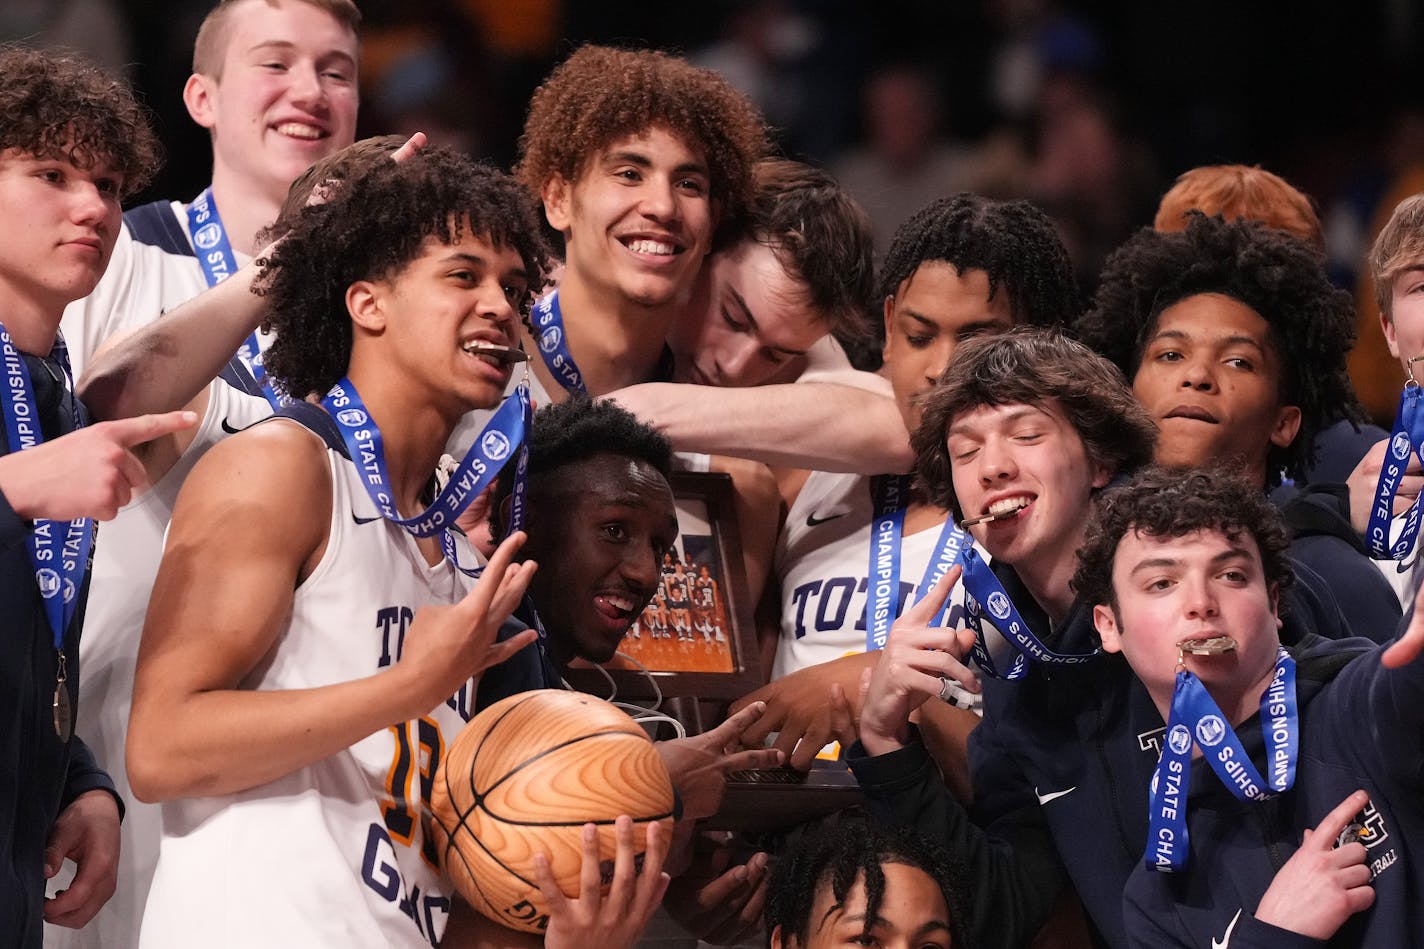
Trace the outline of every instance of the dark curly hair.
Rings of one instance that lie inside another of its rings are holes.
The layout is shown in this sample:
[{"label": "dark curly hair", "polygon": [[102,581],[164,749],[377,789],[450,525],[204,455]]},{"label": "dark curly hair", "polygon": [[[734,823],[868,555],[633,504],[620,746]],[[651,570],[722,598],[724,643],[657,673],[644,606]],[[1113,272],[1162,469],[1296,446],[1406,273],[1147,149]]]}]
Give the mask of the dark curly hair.
[{"label": "dark curly hair", "polygon": [[1049,218],[1035,206],[1024,200],[996,201],[968,192],[934,201],[911,216],[897,230],[883,262],[877,294],[880,300],[895,295],[900,287],[924,262],[941,261],[951,264],[958,271],[981,269],[988,274],[991,302],[1001,287],[1008,295],[1011,314],[1017,324],[1050,325],[1066,323],[1079,313],[1079,298],[1073,269],[1065,248]]},{"label": "dark curly hair", "polygon": [[741,217],[751,197],[753,164],[765,153],[767,145],[764,121],[753,104],[719,75],[662,52],[584,45],[554,70],[533,95],[521,138],[515,174],[536,197],[555,174],[571,184],[577,180],[587,161],[612,142],[660,126],[704,150],[709,172],[711,197],[718,201],[723,222]]},{"label": "dark curly hair", "polygon": [[1147,341],[1164,309],[1186,298],[1209,293],[1223,294],[1254,310],[1270,325],[1269,342],[1281,359],[1280,397],[1283,404],[1297,406],[1301,413],[1300,431],[1289,447],[1271,447],[1266,466],[1273,482],[1281,470],[1291,477],[1301,477],[1314,459],[1314,441],[1321,429],[1342,417],[1359,424],[1365,418],[1347,374],[1346,357],[1355,340],[1354,308],[1350,294],[1331,286],[1318,253],[1297,238],[1256,221],[1232,221],[1191,211],[1185,232],[1161,233],[1145,227],[1114,252],[1106,264],[1092,309],[1079,318],[1074,328],[1079,338],[1114,362],[1130,381],[1137,373]]},{"label": "dark curly hair", "polygon": [[921,422],[910,439],[916,455],[916,488],[933,504],[957,511],[947,444],[948,430],[957,416],[978,407],[1056,402],[1083,442],[1089,458],[1116,473],[1132,471],[1152,461],[1157,429],[1114,365],[1055,328],[1017,327],[1006,333],[974,338],[961,343],[948,367],[924,402]]},{"label": "dark curly hair", "polygon": [[[561,469],[601,454],[609,454],[643,461],[667,478],[672,472],[672,445],[666,437],[611,400],[594,400],[583,394],[576,394],[566,401],[543,406],[535,414],[531,431],[527,434],[529,491],[532,495],[544,479]],[[507,465],[500,471],[491,508],[491,536],[502,537],[501,506],[513,490],[515,465]]]},{"label": "dark curly hair", "polygon": [[936,883],[946,903],[952,945],[959,949],[972,945],[964,922],[968,917],[966,891],[971,884],[963,866],[938,845],[906,828],[873,823],[858,815],[806,834],[774,863],[767,894],[766,927],[767,936],[780,925],[784,947],[794,935],[798,946],[806,946],[811,932],[811,910],[822,887],[829,887],[837,905],[842,904],[857,879],[862,877],[867,903],[862,935],[868,935],[886,892],[883,864],[894,863],[921,870]]},{"label": "dark curly hair", "polygon": [[761,160],[754,168],[754,194],[746,215],[740,222],[743,238],[760,242],[771,249],[782,266],[806,287],[808,304],[824,319],[827,330],[865,336],[870,332],[869,312],[874,300],[875,279],[873,230],[868,214],[833,177],[821,169],[799,162],[777,158]]},{"label": "dark curly hair", "polygon": [[290,229],[304,207],[310,202],[312,193],[320,187],[330,190],[330,186],[355,175],[376,162],[389,161],[391,155],[407,140],[406,136],[390,134],[359,140],[317,161],[293,181],[274,221],[270,226],[258,232],[257,239],[259,245],[263,245],[277,238]]},{"label": "dark curly hair", "polygon": [[495,246],[513,249],[522,258],[530,289],[519,308],[527,312],[535,291],[543,285],[549,253],[539,229],[535,209],[526,192],[508,175],[445,148],[430,148],[402,163],[377,162],[346,180],[325,203],[304,207],[283,240],[258,262],[259,274],[253,291],[266,298],[270,316],[264,326],[278,335],[263,359],[268,372],[283,390],[297,397],[327,392],[348,370],[353,334],[345,302],[346,290],[357,280],[382,280],[396,274],[419,255],[427,237],[451,244],[467,232],[487,237]]},{"label": "dark curly hair", "polygon": [[1283,594],[1295,580],[1288,554],[1289,536],[1280,512],[1257,485],[1250,484],[1237,473],[1222,469],[1166,469],[1151,465],[1124,484],[1104,491],[1090,517],[1085,542],[1078,552],[1078,564],[1070,586],[1087,603],[1117,606],[1112,584],[1113,561],[1119,542],[1130,530],[1157,537],[1179,537],[1198,531],[1218,531],[1233,539],[1243,534],[1252,535],[1260,551],[1265,582]]},{"label": "dark curly hair", "polygon": [[126,199],[146,186],[162,163],[160,145],[151,127],[150,112],[136,100],[128,84],[74,54],[63,52],[43,52],[14,43],[0,45],[0,143],[0,152],[11,149],[42,159],[65,160],[86,171],[103,162],[120,177],[120,199]]}]

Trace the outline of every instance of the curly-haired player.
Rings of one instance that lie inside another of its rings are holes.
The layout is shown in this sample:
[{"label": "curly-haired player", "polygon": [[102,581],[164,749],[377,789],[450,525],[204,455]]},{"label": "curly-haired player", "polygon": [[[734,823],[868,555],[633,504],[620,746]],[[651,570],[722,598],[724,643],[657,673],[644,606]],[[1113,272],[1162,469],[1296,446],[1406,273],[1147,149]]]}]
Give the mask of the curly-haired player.
[{"label": "curly-haired player", "polygon": [[[158,144],[145,113],[123,82],[80,59],[0,44],[0,221],[0,340],[6,379],[0,399],[6,423],[0,437],[0,606],[5,618],[6,661],[0,667],[0,804],[0,930],[7,946],[35,949],[41,944],[42,919],[68,927],[84,927],[114,892],[119,852],[119,794],[86,745],[74,736],[79,693],[80,643],[89,593],[91,518],[110,519],[145,479],[131,449],[142,441],[191,425],[192,417],[182,413],[94,425],[73,393],[66,347],[57,332],[65,305],[91,292],[109,265],[121,225],[121,198],[142,186],[157,167]],[[64,859],[75,860],[78,872],[64,890],[46,900],[45,879],[56,876]]]},{"label": "curly-haired player", "polygon": [[766,916],[771,949],[817,949],[866,944],[964,949],[971,945],[961,924],[966,889],[974,884],[965,877],[963,869],[941,848],[907,830],[876,824],[861,818],[849,818],[805,835],[780,856],[771,876]]},{"label": "curly-haired player", "polygon": [[[424,849],[422,774],[433,773],[445,744],[472,714],[474,678],[533,638],[524,634],[496,644],[495,633],[528,584],[534,566],[509,563],[522,534],[501,546],[476,584],[459,567],[474,557],[459,535],[406,530],[432,503],[432,475],[452,429],[465,412],[497,404],[510,376],[506,353],[545,263],[532,205],[512,178],[436,149],[402,163],[377,163],[306,212],[262,266],[261,288],[278,308],[271,373],[288,392],[328,394],[325,403],[295,402],[269,421],[221,442],[197,465],[178,498],[140,649],[127,764],[136,795],[165,803],[164,838],[144,923],[141,946],[327,943],[336,924],[343,946],[427,946],[440,941],[451,895]],[[301,859],[271,859],[274,839]],[[312,913],[310,896],[319,879],[323,911]],[[550,940],[571,922],[555,914]],[[381,227],[371,227],[370,208],[382,208]],[[225,868],[221,886],[210,877],[215,864]],[[643,880],[639,900],[661,885]]]},{"label": "curly-haired player", "polygon": [[538,343],[543,360],[535,363],[537,379],[556,399],[573,390],[600,396],[622,386],[667,376],[662,363],[666,338],[679,307],[685,305],[719,223],[739,217],[751,196],[753,164],[765,151],[765,126],[752,104],[716,74],[660,52],[584,46],[556,68],[532,98],[515,174],[543,203],[547,220],[563,237],[565,266],[558,290],[540,302],[532,319],[531,353]]},{"label": "curly-haired player", "polygon": [[[1388,649],[1361,639],[1282,647],[1279,596],[1290,577],[1285,525],[1255,484],[1222,472],[1148,470],[1102,497],[1090,524],[1073,585],[1092,607],[1103,650],[1123,656],[1166,726],[1148,810],[1150,832],[1122,895],[1126,946],[1285,945],[1398,946],[1418,942],[1419,879],[1408,872],[1424,824],[1419,773],[1400,762],[1417,761],[1421,750],[1421,664],[1414,660],[1424,625]],[[1108,726],[1122,743],[1138,739],[1131,728]]]}]

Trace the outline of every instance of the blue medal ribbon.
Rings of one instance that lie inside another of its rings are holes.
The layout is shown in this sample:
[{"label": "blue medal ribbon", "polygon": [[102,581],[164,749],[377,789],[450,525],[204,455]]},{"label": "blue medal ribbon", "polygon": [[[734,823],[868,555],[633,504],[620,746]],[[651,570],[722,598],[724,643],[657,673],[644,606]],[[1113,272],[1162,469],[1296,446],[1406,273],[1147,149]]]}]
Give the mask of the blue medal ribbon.
[{"label": "blue medal ribbon", "polygon": [[[445,555],[456,567],[473,576],[479,572],[460,567],[449,528],[477,495],[488,487],[512,456],[518,456],[519,465],[528,468],[524,443],[531,413],[527,383],[520,383],[513,397],[506,398],[473,443],[442,490],[425,511],[411,518],[401,518],[391,495],[381,433],[349,379],[343,378],[322,401],[322,405],[335,421],[352,460],[360,472],[362,484],[381,515],[419,538],[440,534]],[[512,506],[523,525],[524,507],[524,486],[516,483],[516,501]]]},{"label": "blue medal ribbon", "polygon": [[[1010,680],[1021,679],[1027,672],[1027,660],[1048,664],[1073,665],[1091,661],[1099,655],[1096,649],[1086,653],[1059,653],[1047,647],[1034,633],[1017,609],[1001,582],[979,555],[971,548],[965,551],[963,577],[966,593],[966,617],[976,636],[972,655],[976,664],[988,676]],[[1000,633],[1018,652],[1007,672],[1000,674],[991,657],[982,629],[983,613],[986,609]]]},{"label": "blue medal ribbon", "polygon": [[[78,605],[78,595],[88,564],[93,535],[92,519],[80,517],[69,521],[36,519],[28,538],[28,551],[59,661],[61,687],[64,679],[64,637]],[[0,394],[10,451],[24,451],[40,444],[44,441],[28,369],[5,327],[0,324],[0,356],[5,364],[5,383]],[[67,389],[73,393],[73,380],[63,339],[57,338],[50,355],[58,361],[64,373]],[[75,430],[80,427],[81,420],[76,401],[73,406]]]},{"label": "blue medal ribbon", "polygon": [[535,303],[530,315],[539,353],[550,374],[571,394],[586,394],[587,390],[581,374],[568,348],[566,330],[562,317],[557,288]]},{"label": "blue medal ribbon", "polygon": [[[188,207],[187,215],[189,234],[208,286],[213,287],[225,280],[239,269],[237,261],[209,186]],[[238,350],[238,356],[251,373],[274,410],[279,409],[289,401],[288,397],[277,392],[265,372],[257,335],[254,331]]]},{"label": "blue medal ribbon", "polygon": [[1280,648],[1272,680],[1261,698],[1260,722],[1266,743],[1269,779],[1263,778],[1250,759],[1237,734],[1197,676],[1183,669],[1177,673],[1164,747],[1152,780],[1148,847],[1143,861],[1148,869],[1161,872],[1178,872],[1186,866],[1188,854],[1187,797],[1190,785],[1190,768],[1193,745],[1199,745],[1211,769],[1239,801],[1267,800],[1290,789],[1294,783],[1299,751],[1299,733],[1294,660],[1284,648]]},{"label": "blue medal ribbon", "polygon": [[883,649],[898,611],[901,550],[904,515],[909,496],[909,478],[898,475],[882,475],[871,478],[871,490],[874,509],[869,547],[868,590],[865,620],[867,652]]},{"label": "blue medal ribbon", "polygon": [[1403,391],[1387,453],[1372,501],[1365,540],[1372,556],[1377,559],[1404,560],[1412,549],[1419,527],[1421,512],[1420,499],[1416,498],[1407,513],[1399,536],[1393,544],[1389,544],[1389,528],[1393,518],[1393,502],[1411,456],[1420,454],[1424,449],[1424,391],[1410,378]]}]

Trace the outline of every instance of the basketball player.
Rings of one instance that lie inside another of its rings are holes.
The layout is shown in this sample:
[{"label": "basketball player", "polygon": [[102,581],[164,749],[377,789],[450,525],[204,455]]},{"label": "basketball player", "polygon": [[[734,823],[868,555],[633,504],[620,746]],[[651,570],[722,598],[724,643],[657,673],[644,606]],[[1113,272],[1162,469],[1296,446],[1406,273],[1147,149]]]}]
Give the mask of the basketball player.
[{"label": "basketball player", "polygon": [[[900,610],[936,552],[949,511],[910,491],[902,478],[801,471],[782,478],[787,511],[777,549],[776,573],[780,588],[778,628],[763,631],[763,653],[770,661],[772,683],[747,698],[767,701],[770,712],[750,732],[753,739],[778,730],[777,744],[795,767],[806,768],[829,738],[832,724],[826,696],[833,681],[853,695],[862,670],[875,665],[866,630],[867,613],[880,610],[891,620]],[[1001,332],[1018,323],[1053,324],[1072,317],[1077,295],[1067,255],[1048,218],[1026,202],[998,202],[966,194],[932,202],[897,231],[886,258],[881,283],[886,340],[882,375],[888,378],[906,430],[917,426],[922,404],[963,340],[977,335]],[[873,523],[902,511],[902,548],[896,551],[898,574],[883,601],[871,605],[870,559]],[[937,707],[955,740],[943,750],[952,757],[941,762],[948,774],[963,774],[963,732],[974,723]],[[895,492],[884,505],[879,492]]]},{"label": "basketball player", "polygon": [[774,870],[766,917],[771,949],[827,949],[863,945],[948,949],[966,946],[962,925],[964,893],[973,887],[950,855],[928,841],[907,832],[857,819],[844,820],[824,833],[803,835],[783,854]]},{"label": "basketball player", "polygon": [[[0,607],[4,614],[5,661],[0,664],[0,841],[0,936],[6,946],[33,949],[41,945],[44,918],[63,927],[83,927],[113,893],[119,852],[120,796],[74,729],[81,664],[79,646],[89,588],[87,564],[93,518],[108,519],[145,482],[131,446],[194,421],[186,413],[86,426],[88,412],[74,397],[65,344],[57,332],[64,306],[92,291],[109,262],[120,229],[121,199],[141,189],[158,165],[158,144],[145,114],[125,84],[80,60],[3,44],[0,54],[0,220],[0,343],[7,376],[0,403],[6,422],[0,443]],[[57,875],[64,860],[74,860],[78,869],[67,888],[46,900],[44,881]]]},{"label": "basketball player", "polygon": [[[422,805],[441,750],[473,711],[472,677],[532,640],[532,633],[494,644],[495,630],[526,588],[534,566],[510,566],[518,535],[496,552],[481,581],[472,585],[460,568],[475,561],[461,538],[444,531],[416,538],[391,518],[418,516],[430,504],[430,477],[453,426],[465,412],[497,403],[510,375],[502,353],[517,342],[516,320],[544,276],[545,256],[531,204],[511,179],[441,149],[402,164],[378,162],[308,213],[262,263],[261,284],[277,331],[267,367],[288,393],[327,395],[326,406],[294,402],[278,419],[221,442],[195,467],[176,506],[141,645],[128,747],[129,776],[138,797],[164,801],[164,838],[141,936],[141,946],[302,944],[437,945],[450,907],[448,890],[423,851]],[[382,208],[381,228],[368,227],[371,207]]]},{"label": "basketball player", "polygon": [[[149,324],[241,269],[260,249],[258,231],[272,224],[293,180],[313,163],[351,144],[357,108],[358,12],[352,0],[221,0],[205,18],[194,41],[193,72],[184,89],[184,101],[193,120],[210,131],[213,154],[211,187],[189,204],[159,200],[126,213],[112,265],[93,293],[67,308],[62,326],[74,347],[79,372],[110,337]],[[241,362],[223,367],[251,333],[250,327],[231,344],[211,372],[198,359],[185,368],[201,374],[170,408],[186,407],[200,415],[200,425],[146,444],[139,454],[152,487],[119,514],[97,552],[94,570],[96,608],[83,649],[102,703],[90,705],[79,725],[95,734],[100,754],[113,767],[121,793],[128,794],[123,752],[134,659],[165,530],[181,483],[202,453],[227,434],[269,415],[272,407]],[[83,934],[50,934],[48,949],[135,945],[160,833],[158,810],[138,802],[126,814],[119,891],[104,912]],[[106,391],[85,385],[98,417],[115,418],[150,410],[138,404],[113,404]],[[226,291],[239,293],[252,310],[246,271]],[[196,353],[186,344],[167,351],[182,364]],[[217,317],[202,324],[201,335],[222,337]],[[161,370],[144,377],[145,385],[172,380]]]},{"label": "basketball player", "polygon": [[672,574],[663,576],[663,583],[667,593],[668,608],[673,628],[677,631],[679,642],[693,642],[690,603],[690,592],[688,588],[688,579],[681,563],[676,563]]}]

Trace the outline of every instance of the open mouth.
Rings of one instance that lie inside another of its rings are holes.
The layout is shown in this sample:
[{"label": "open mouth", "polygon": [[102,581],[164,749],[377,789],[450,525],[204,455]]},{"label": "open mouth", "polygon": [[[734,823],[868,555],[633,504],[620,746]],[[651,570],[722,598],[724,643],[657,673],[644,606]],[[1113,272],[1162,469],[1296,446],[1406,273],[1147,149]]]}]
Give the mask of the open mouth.
[{"label": "open mouth", "polygon": [[1007,519],[1015,516],[1030,506],[1037,499],[1032,496],[1020,495],[998,499],[987,505],[983,513],[975,517],[966,519],[960,524],[961,528],[1002,519]]},{"label": "open mouth", "polygon": [[682,248],[669,240],[640,237],[620,238],[623,244],[632,252],[643,256],[662,257],[670,257],[681,253]]},{"label": "open mouth", "polygon": [[473,355],[494,366],[501,368],[509,364],[526,361],[529,357],[523,350],[480,339],[474,339],[464,342],[461,348],[465,352]]},{"label": "open mouth", "polygon": [[280,123],[275,126],[275,131],[279,134],[289,137],[310,141],[318,141],[327,137],[329,133],[320,127],[301,122],[289,121]]},{"label": "open mouth", "polygon": [[594,604],[598,612],[614,622],[629,622],[640,611],[648,598],[638,598],[630,594],[624,593],[607,592],[594,595]]}]

